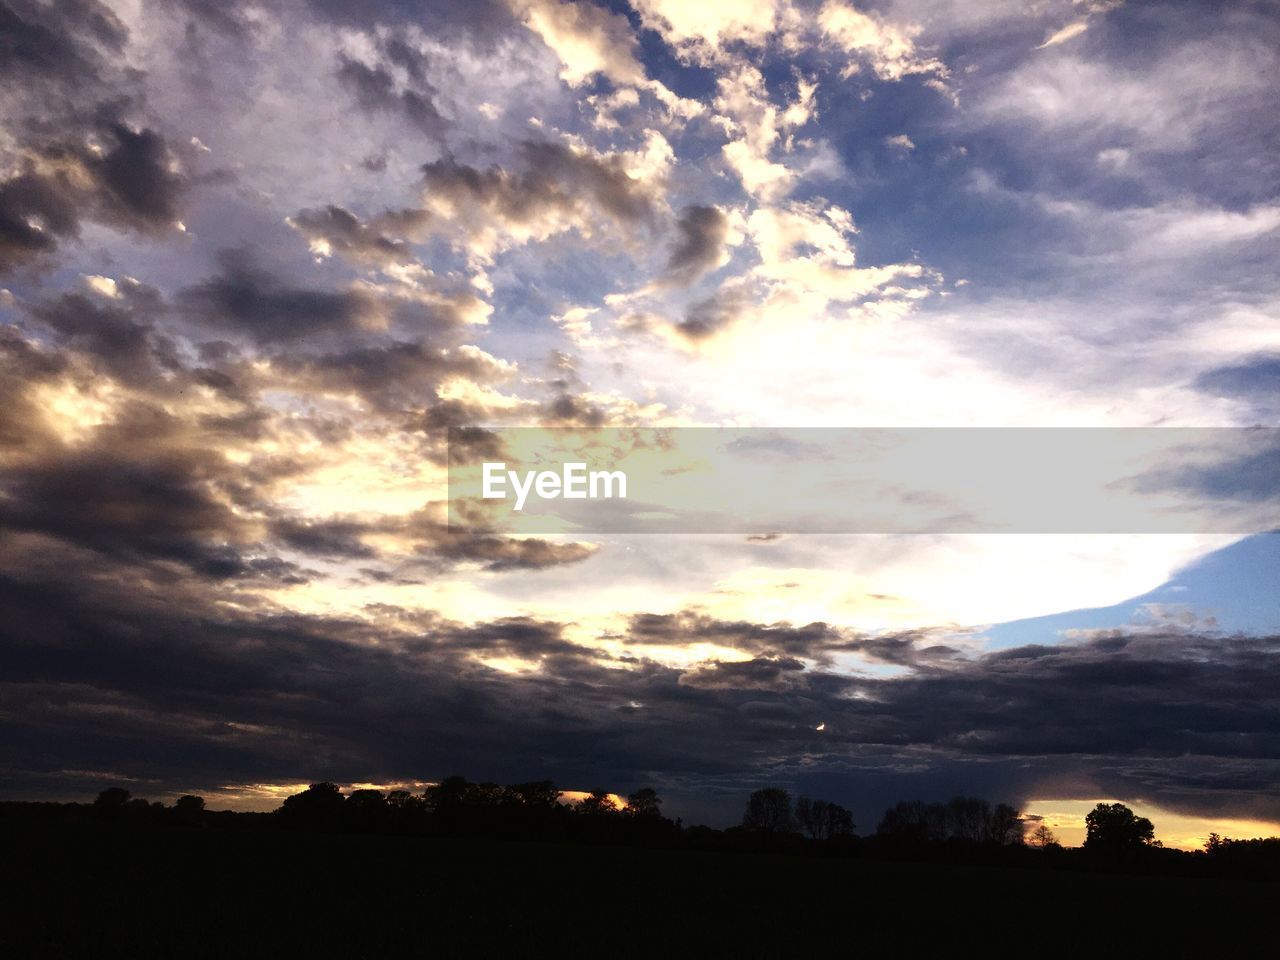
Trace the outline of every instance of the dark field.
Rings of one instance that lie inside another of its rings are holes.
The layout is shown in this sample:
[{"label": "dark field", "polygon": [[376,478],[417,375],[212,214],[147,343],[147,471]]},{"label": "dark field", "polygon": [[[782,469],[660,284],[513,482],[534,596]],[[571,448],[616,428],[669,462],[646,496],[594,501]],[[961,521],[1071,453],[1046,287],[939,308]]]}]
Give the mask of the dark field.
[{"label": "dark field", "polygon": [[1010,868],[898,863],[729,852],[669,851],[580,845],[297,833],[269,830],[136,830],[89,826],[73,829],[10,822],[2,825],[4,884],[0,952],[9,957],[344,957],[543,955],[648,956],[977,956],[1015,952],[1023,956],[1262,956],[1271,955],[1277,888],[1274,884]]}]

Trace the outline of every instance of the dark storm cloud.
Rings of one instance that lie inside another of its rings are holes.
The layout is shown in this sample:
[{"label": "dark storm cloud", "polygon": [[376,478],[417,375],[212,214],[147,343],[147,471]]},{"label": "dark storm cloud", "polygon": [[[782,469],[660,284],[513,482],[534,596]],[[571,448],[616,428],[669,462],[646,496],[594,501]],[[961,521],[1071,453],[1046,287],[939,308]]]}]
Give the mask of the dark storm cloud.
[{"label": "dark storm cloud", "polygon": [[285,546],[311,555],[354,559],[372,557],[376,553],[361,541],[360,537],[371,530],[368,525],[345,520],[308,521],[291,518],[281,518],[272,523],[271,535]]},{"label": "dark storm cloud", "polygon": [[[181,789],[257,780],[423,778],[457,770],[505,781],[539,775],[624,786],[649,778],[690,789],[745,789],[765,780],[823,781],[825,793],[856,805],[907,789],[925,797],[985,788],[1021,800],[1048,784],[1084,795],[1119,794],[1189,810],[1280,816],[1273,799],[1280,776],[1280,638],[1211,637],[1182,632],[1099,635],[1080,643],[1022,648],[973,658],[935,657],[927,635],[901,635],[879,644],[816,624],[800,627],[721,621],[694,614],[634,617],[622,640],[625,656],[569,642],[561,624],[518,618],[462,626],[430,614],[370,607],[368,621],[311,618],[218,603],[221,589],[210,579],[155,581],[130,574],[132,559],[100,552],[93,561],[70,546],[23,554],[23,538],[39,532],[93,545],[111,532],[132,543],[181,542],[213,532],[225,538],[234,521],[189,482],[189,469],[122,478],[110,462],[76,457],[18,484],[17,503],[29,503],[32,489],[47,510],[0,546],[0,670],[2,707],[19,722],[1,761],[8,774],[51,790],[62,769],[118,769]],[[409,534],[440,560],[527,569],[573,561],[574,545],[455,535],[423,518]],[[302,551],[333,556],[362,556],[361,525],[280,522],[273,535]],[[749,660],[666,668],[643,657],[645,646],[725,643],[750,654]],[[911,668],[903,677],[841,676],[820,667],[826,653],[853,649]],[[503,674],[475,659],[515,657],[541,666],[531,673]],[[269,557],[242,562],[246,572],[300,578],[297,567],[272,571]],[[159,502],[141,514],[134,505],[143,493]],[[60,586],[68,576],[79,585],[72,595]]]},{"label": "dark storm cloud", "polygon": [[491,535],[485,531],[473,532],[455,530],[423,513],[413,516],[404,525],[397,523],[388,525],[387,531],[411,537],[420,562],[430,568],[438,568],[465,563],[474,563],[489,571],[534,570],[581,562],[594,554],[597,548],[593,544],[573,542],[561,543],[533,538],[520,538]]},{"label": "dark storm cloud", "polygon": [[441,115],[434,102],[437,92],[425,79],[416,60],[405,60],[413,51],[401,44],[396,48],[401,54],[401,64],[408,62],[413,69],[408,70],[418,88],[398,89],[392,74],[382,66],[373,66],[342,56],[337,74],[339,80],[352,94],[361,108],[370,111],[388,111],[403,117],[429,137],[438,141],[442,140],[449,126],[448,121]]},{"label": "dark storm cloud", "polygon": [[0,273],[55,249],[59,241],[77,237],[82,218],[143,233],[157,233],[175,228],[181,198],[188,186],[187,178],[172,167],[170,152],[163,137],[151,129],[136,130],[108,116],[94,131],[110,146],[104,150],[94,150],[85,142],[62,142],[42,145],[35,154],[28,156],[16,174],[0,183]]},{"label": "dark storm cloud", "polygon": [[94,0],[60,0],[56,4],[31,0],[7,0],[0,3],[0,80],[15,84],[48,84],[69,94],[79,86],[98,79],[107,59],[120,54],[128,37],[126,28],[108,7]]},{"label": "dark storm cloud", "polygon": [[533,538],[516,538],[454,530],[422,513],[403,518],[364,522],[349,519],[307,520],[280,516],[271,523],[269,538],[277,545],[314,556],[348,560],[373,558],[378,554],[364,542],[364,537],[375,535],[399,537],[410,542],[411,559],[398,561],[399,569],[437,572],[464,564],[474,564],[490,572],[538,570],[580,562],[595,554],[596,546],[586,543],[560,543]]},{"label": "dark storm cloud", "polygon": [[237,565],[231,560],[229,541],[243,541],[247,526],[218,492],[231,479],[226,462],[219,453],[190,444],[191,427],[158,408],[135,402],[95,435],[93,442],[70,449],[50,451],[46,456],[7,468],[0,478],[0,527],[55,537],[119,558],[156,558],[179,561],[214,576],[234,575]]},{"label": "dark storm cloud", "polygon": [[925,630],[917,630],[856,637],[833,644],[829,650],[855,652],[874,662],[899,666],[921,666],[951,659],[960,655],[960,651],[954,647],[938,642],[935,633]]},{"label": "dark storm cloud", "polygon": [[702,665],[686,672],[680,678],[681,684],[707,689],[748,690],[771,690],[784,691],[795,685],[805,668],[802,662],[793,658],[778,658],[758,657],[745,661],[718,662]]},{"label": "dark storm cloud", "polygon": [[[380,263],[394,263],[411,261],[413,257],[405,241],[383,232],[381,224],[391,225],[390,217],[380,218],[380,224],[365,224],[354,214],[340,206],[330,205],[323,208],[302,210],[289,219],[289,224],[311,240],[323,240],[333,251],[346,254],[356,259]],[[406,220],[422,219],[422,214],[411,210],[401,220],[402,225],[409,225]]]},{"label": "dark storm cloud", "polygon": [[703,274],[719,265],[728,233],[728,218],[715,206],[692,205],[684,208],[676,224],[679,238],[669,258],[667,266],[667,277],[676,282],[686,284],[694,281]]},{"label": "dark storm cloud", "polygon": [[0,275],[9,272],[15,265],[55,250],[59,239],[76,235],[79,229],[78,192],[65,174],[44,175],[29,167],[24,171],[0,184]]},{"label": "dark storm cloud", "polygon": [[551,426],[568,426],[599,427],[604,425],[606,418],[604,411],[581,397],[566,393],[561,393],[543,406],[543,424]]},{"label": "dark storm cloud", "polygon": [[481,354],[457,351],[419,340],[419,342],[392,342],[311,357],[284,354],[276,358],[274,366],[301,384],[314,388],[358,393],[379,410],[400,410],[405,407],[420,407],[434,399],[440,381],[458,375],[481,384],[498,378],[494,365]]},{"label": "dark storm cloud", "polygon": [[710,337],[732,325],[749,302],[745,291],[737,290],[722,290],[711,296],[692,304],[686,312],[683,319],[674,328],[687,339],[695,343]]},{"label": "dark storm cloud", "polygon": [[150,129],[135,131],[120,122],[111,122],[106,128],[116,144],[102,156],[79,154],[78,158],[102,190],[101,200],[105,206],[107,222],[117,222],[138,230],[147,230],[170,226],[176,218],[179,195],[184,187],[184,179],[170,169],[168,149],[161,135]]},{"label": "dark storm cloud", "polygon": [[841,633],[825,623],[817,622],[802,626],[783,624],[764,625],[741,621],[727,621],[691,612],[682,612],[675,614],[637,614],[630,619],[626,636],[630,643],[645,645],[678,645],[697,642],[705,642],[765,655],[785,655],[821,658],[827,650],[843,641]]},{"label": "dark storm cloud", "polygon": [[222,250],[218,256],[220,272],[202,282],[181,291],[176,300],[188,316],[201,326],[244,333],[260,343],[296,340],[312,334],[356,329],[374,322],[378,316],[378,306],[374,297],[359,290],[322,290],[294,284],[255,264],[250,250],[242,248]]},{"label": "dark storm cloud", "polygon": [[182,369],[173,343],[157,335],[149,320],[158,315],[161,305],[158,291],[136,284],[124,284],[122,302],[96,300],[80,294],[64,294],[56,299],[34,305],[30,310],[31,316],[51,329],[61,341],[90,357],[96,368],[118,382],[140,387],[157,386],[163,374]]},{"label": "dark storm cloud", "polygon": [[655,200],[644,183],[628,175],[623,158],[615,155],[599,156],[575,151],[562,144],[530,140],[520,144],[519,155],[524,170],[516,174],[497,166],[480,169],[446,158],[422,166],[424,189],[448,198],[465,218],[468,206],[475,206],[512,223],[527,224],[552,211],[569,212],[579,210],[584,201],[589,201],[594,212],[602,213],[619,224],[649,223],[655,213]]},{"label": "dark storm cloud", "polygon": [[480,536],[465,534],[449,534],[444,538],[434,541],[428,548],[431,554],[455,562],[463,561],[478,562],[488,571],[535,570],[579,562],[591,556],[597,550],[593,545],[580,543],[555,543],[539,539]]},{"label": "dark storm cloud", "polygon": [[[642,779],[714,789],[792,778],[824,781],[828,794],[855,804],[907,789],[925,797],[976,788],[1023,800],[1047,783],[1085,797],[1113,792],[1191,811],[1275,816],[1280,767],[1280,638],[1215,638],[1185,634],[1100,636],[1080,644],[1006,651],[892,678],[848,678],[805,667],[799,658],[779,654],[680,669],[571,644],[558,624],[520,618],[463,626],[432,616],[371,607],[371,622],[235,612],[196,590],[176,606],[144,582],[137,590],[114,591],[111,566],[83,570],[84,588],[71,596],[28,569],[7,568],[0,590],[8,615],[0,626],[0,697],[18,724],[4,751],[8,776],[55,782],[60,768],[117,769],[180,789],[257,780],[422,778],[458,769],[499,780],[551,774],[566,783],[634,784]],[[501,674],[473,657],[515,657],[542,665],[535,673]],[[670,623],[653,619],[636,626],[665,637]]]}]

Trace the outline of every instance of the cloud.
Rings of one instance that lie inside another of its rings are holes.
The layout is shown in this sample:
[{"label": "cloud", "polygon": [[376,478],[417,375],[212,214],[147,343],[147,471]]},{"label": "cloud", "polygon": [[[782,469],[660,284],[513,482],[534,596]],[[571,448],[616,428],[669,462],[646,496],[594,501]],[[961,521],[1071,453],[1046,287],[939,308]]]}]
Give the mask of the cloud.
[{"label": "cloud", "polygon": [[699,3],[686,3],[679,0],[637,0],[635,6],[645,26],[658,32],[682,57],[697,62],[713,61],[723,54],[728,45],[735,43],[762,44],[776,29],[784,4],[776,0],[770,0],[749,4],[738,3],[733,0],[705,0]]},{"label": "cloud", "polygon": [[219,273],[180,292],[177,301],[186,314],[202,326],[242,333],[261,343],[293,340],[317,333],[334,330],[375,329],[382,324],[382,314],[374,296],[358,288],[341,291],[327,291],[292,285],[257,265],[247,248],[222,250],[218,255]]},{"label": "cloud", "polygon": [[564,3],[557,0],[513,0],[513,7],[526,23],[559,56],[562,66],[560,76],[572,86],[581,85],[598,73],[619,84],[643,85],[646,73],[636,57],[637,43],[626,18],[588,2]]},{"label": "cloud", "polygon": [[713,206],[691,205],[683,209],[676,225],[679,238],[668,259],[667,276],[673,280],[687,285],[705,273],[723,266],[728,260],[725,248],[729,235],[729,221],[723,212]]},{"label": "cloud", "polygon": [[1053,33],[1035,49],[1042,49],[1063,43],[1085,32],[1088,28],[1088,21],[1076,21],[1065,26]]},{"label": "cloud", "polygon": [[313,251],[323,255],[339,252],[358,260],[381,264],[417,262],[406,240],[388,234],[396,228],[412,228],[421,224],[425,217],[416,211],[407,211],[400,216],[384,215],[372,224],[364,223],[353,213],[340,206],[331,204],[323,208],[302,210],[287,220],[289,224],[310,240]]},{"label": "cloud", "polygon": [[1207,394],[1237,400],[1248,404],[1261,417],[1274,417],[1280,408],[1280,354],[1263,354],[1247,358],[1239,362],[1207,370],[1195,379],[1195,388]]},{"label": "cloud", "polygon": [[275,358],[274,367],[289,377],[293,386],[321,391],[354,392],[378,409],[395,410],[419,406],[434,400],[442,382],[451,378],[461,378],[474,383],[491,383],[506,380],[514,373],[513,367],[472,346],[452,347],[425,341],[394,341],[371,346],[352,347],[348,350],[311,356],[285,354]]},{"label": "cloud", "polygon": [[688,340],[695,343],[706,340],[731,327],[746,309],[750,299],[746,291],[736,288],[728,288],[690,305],[683,317],[675,327],[676,331]]},{"label": "cloud", "polygon": [[797,81],[795,97],[781,109],[769,98],[763,74],[754,66],[745,63],[734,65],[733,72],[719,77],[714,105],[718,113],[715,120],[730,136],[722,151],[726,161],[737,174],[748,193],[765,200],[775,199],[789,191],[797,175],[795,171],[774,157],[775,149],[780,147],[784,155],[794,150],[793,133],[814,118],[816,84],[802,79]]},{"label": "cloud", "polygon": [[845,639],[841,632],[820,621],[798,627],[787,623],[764,624],[724,620],[692,611],[683,611],[676,614],[636,614],[628,620],[626,639],[629,644],[675,646],[699,644],[710,644],[766,657],[792,659],[796,658],[823,659],[828,651],[839,647]]},{"label": "cloud", "polygon": [[918,667],[899,677],[845,676],[809,666],[785,648],[825,642],[825,628],[717,623],[699,617],[636,619],[633,641],[694,643],[707,636],[738,636],[765,652],[674,669],[577,642],[562,624],[531,618],[500,618],[468,625],[391,608],[370,609],[362,620],[252,613],[187,595],[179,608],[146,581],[130,592],[111,589],[116,573],[110,566],[86,569],[74,598],[56,593],[39,568],[15,569],[9,541],[0,589],[8,614],[0,630],[1,701],[19,729],[5,757],[9,776],[56,784],[59,769],[113,768],[184,791],[215,783],[328,776],[430,778],[463,764],[473,775],[516,780],[526,771],[573,781],[588,774],[622,786],[647,778],[681,786],[824,779],[830,796],[862,809],[905,787],[927,798],[969,787],[1023,800],[1050,783],[1068,796],[1133,795],[1171,809],[1275,817],[1275,725],[1268,685],[1280,659],[1278,638],[1213,638],[1184,632],[1104,635],[1079,644],[1028,647]]},{"label": "cloud", "polygon": [[[906,76],[916,74],[945,78],[949,74],[946,68],[938,59],[923,57],[917,52],[913,39],[914,31],[891,24],[875,13],[865,13],[839,0],[826,0],[818,16],[818,23],[825,38],[836,47],[867,62],[881,80],[900,80]],[[857,64],[852,62],[845,72],[856,71]]]},{"label": "cloud", "polygon": [[23,87],[34,84],[55,88],[61,94],[75,94],[80,86],[98,79],[109,69],[108,60],[120,55],[128,39],[128,31],[112,9],[94,0],[69,0],[55,4],[17,0],[0,5],[0,35],[5,40],[0,47],[0,77],[16,85],[12,89],[19,94],[35,92]]},{"label": "cloud", "polygon": [[756,658],[746,661],[724,662],[713,662],[682,673],[679,681],[681,685],[705,689],[784,691],[795,687],[805,666],[801,661],[793,658]]},{"label": "cloud", "polygon": [[179,203],[187,187],[187,180],[180,171],[162,136],[150,129],[135,130],[115,119],[107,118],[97,128],[97,134],[107,140],[107,147],[94,142],[62,142],[45,144],[24,159],[18,173],[0,181],[0,274],[56,249],[60,241],[78,237],[82,218],[129,230],[156,234],[181,228],[178,219]]},{"label": "cloud", "polygon": [[481,169],[446,158],[422,166],[424,207],[431,215],[430,230],[457,237],[473,255],[486,262],[506,247],[541,240],[573,229],[589,237],[597,225],[604,224],[630,229],[652,226],[660,204],[661,184],[632,174],[630,169],[637,159],[617,153],[599,155],[587,149],[549,141],[527,140],[519,146],[521,169],[514,173],[497,165]]},{"label": "cloud", "polygon": [[380,65],[371,66],[345,56],[341,57],[337,76],[341,84],[349,90],[363,109],[373,111],[381,110],[399,113],[429,138],[441,141],[450,125],[435,105],[438,90],[425,79],[425,59],[405,44],[392,41],[384,46],[386,53],[401,66],[408,75],[413,86],[398,90],[395,78],[387,68]]},{"label": "cloud", "polygon": [[159,387],[165,373],[179,367],[174,344],[155,333],[152,323],[162,308],[158,291],[135,284],[126,284],[118,302],[94,300],[79,294],[64,294],[56,299],[34,305],[30,311],[33,318],[50,328],[61,341],[88,355],[100,371],[120,382],[142,387]]}]

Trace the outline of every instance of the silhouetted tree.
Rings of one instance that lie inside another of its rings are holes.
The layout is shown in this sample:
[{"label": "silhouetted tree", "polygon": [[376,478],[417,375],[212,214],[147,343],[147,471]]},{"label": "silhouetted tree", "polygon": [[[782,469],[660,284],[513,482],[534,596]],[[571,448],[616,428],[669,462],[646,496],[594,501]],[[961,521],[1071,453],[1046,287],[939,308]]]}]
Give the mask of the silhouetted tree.
[{"label": "silhouetted tree", "polygon": [[386,797],[387,817],[390,828],[399,832],[405,832],[420,829],[425,819],[427,809],[425,800],[407,790],[391,790]]},{"label": "silhouetted tree", "polygon": [[900,802],[886,812],[877,830],[877,834],[900,844],[917,846],[952,841],[971,844],[1005,844],[1022,843],[1024,825],[1016,808],[1002,803],[992,807],[987,801],[971,797],[956,797],[944,804],[915,801]]},{"label": "silhouetted tree", "polygon": [[811,839],[823,841],[838,837],[851,835],[853,828],[852,816],[847,809],[837,804],[801,796],[797,799],[795,805],[795,818],[802,829]]},{"label": "silhouetted tree", "polygon": [[1154,845],[1154,827],[1149,819],[1135,815],[1133,811],[1122,803],[1099,803],[1085,818],[1086,831],[1085,848],[1097,852],[1122,853]]},{"label": "silhouetted tree", "polygon": [[756,790],[750,795],[742,821],[743,828],[749,831],[769,836],[791,832],[793,828],[793,823],[790,794],[784,789],[773,787]]},{"label": "silhouetted tree", "polygon": [[1031,845],[1044,849],[1059,846],[1057,838],[1051,829],[1045,824],[1041,823],[1032,831],[1030,838]]},{"label": "silhouetted tree", "polygon": [[955,797],[946,804],[943,813],[943,827],[942,832],[946,838],[976,843],[987,840],[989,827],[992,818],[990,805],[984,800],[972,797]]},{"label": "silhouetted tree", "polygon": [[897,844],[912,846],[938,842],[945,838],[944,827],[940,813],[943,808],[938,804],[927,804],[921,801],[900,801],[885,812],[877,829],[877,834]]},{"label": "silhouetted tree", "polygon": [[489,782],[482,782],[472,786],[467,799],[470,804],[477,807],[495,808],[508,800],[506,789],[497,783]]},{"label": "silhouetted tree", "polygon": [[984,832],[983,841],[1000,845],[1023,844],[1025,836],[1025,824],[1018,810],[1007,804],[999,803],[990,812]]},{"label": "silhouetted tree", "polygon": [[342,816],[342,823],[345,829],[360,831],[377,831],[383,829],[387,822],[387,807],[385,797],[381,791],[374,789],[359,789],[348,795],[343,805]]},{"label": "silhouetted tree", "polygon": [[290,825],[311,828],[328,828],[338,825],[343,810],[344,799],[337,785],[330,782],[322,782],[310,785],[304,792],[287,797],[278,812],[281,819]]},{"label": "silhouetted tree", "polygon": [[507,795],[521,805],[533,808],[554,808],[558,802],[560,792],[553,782],[549,780],[543,780],[511,785],[506,788]]},{"label": "silhouetted tree", "polygon": [[591,794],[579,801],[576,806],[577,812],[590,816],[603,816],[617,812],[613,802],[607,791],[601,790],[593,790]]},{"label": "silhouetted tree", "polygon": [[423,797],[427,807],[432,813],[447,816],[455,813],[467,803],[473,788],[471,784],[463,777],[454,775],[446,778],[439,783],[430,785],[424,790]]},{"label": "silhouetted tree", "polygon": [[110,787],[100,792],[94,803],[94,808],[98,813],[113,816],[122,814],[131,800],[131,793],[126,789],[118,787]]},{"label": "silhouetted tree", "polygon": [[205,802],[203,798],[195,795],[183,795],[175,803],[173,809],[173,816],[178,823],[186,825],[198,825],[202,823],[205,807]]},{"label": "silhouetted tree", "polygon": [[645,787],[638,790],[628,796],[626,812],[636,817],[661,817],[661,806],[662,802],[654,788]]}]

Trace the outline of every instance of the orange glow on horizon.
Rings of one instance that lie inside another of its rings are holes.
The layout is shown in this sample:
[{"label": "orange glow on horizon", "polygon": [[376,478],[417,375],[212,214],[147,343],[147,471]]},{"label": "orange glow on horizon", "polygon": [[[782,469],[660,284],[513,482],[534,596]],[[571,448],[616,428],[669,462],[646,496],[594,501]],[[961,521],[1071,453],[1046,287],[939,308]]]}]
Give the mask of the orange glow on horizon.
[{"label": "orange glow on horizon", "polygon": [[1085,815],[1099,803],[1125,802],[1137,815],[1149,818],[1155,827],[1155,836],[1164,846],[1187,850],[1202,849],[1210,833],[1235,839],[1280,836],[1280,823],[1253,819],[1188,815],[1166,810],[1143,802],[1101,798],[1097,799],[1040,799],[1029,801],[1024,808],[1024,816],[1040,818],[1028,820],[1028,833],[1042,823],[1050,828],[1063,846],[1081,846],[1085,838]]}]

